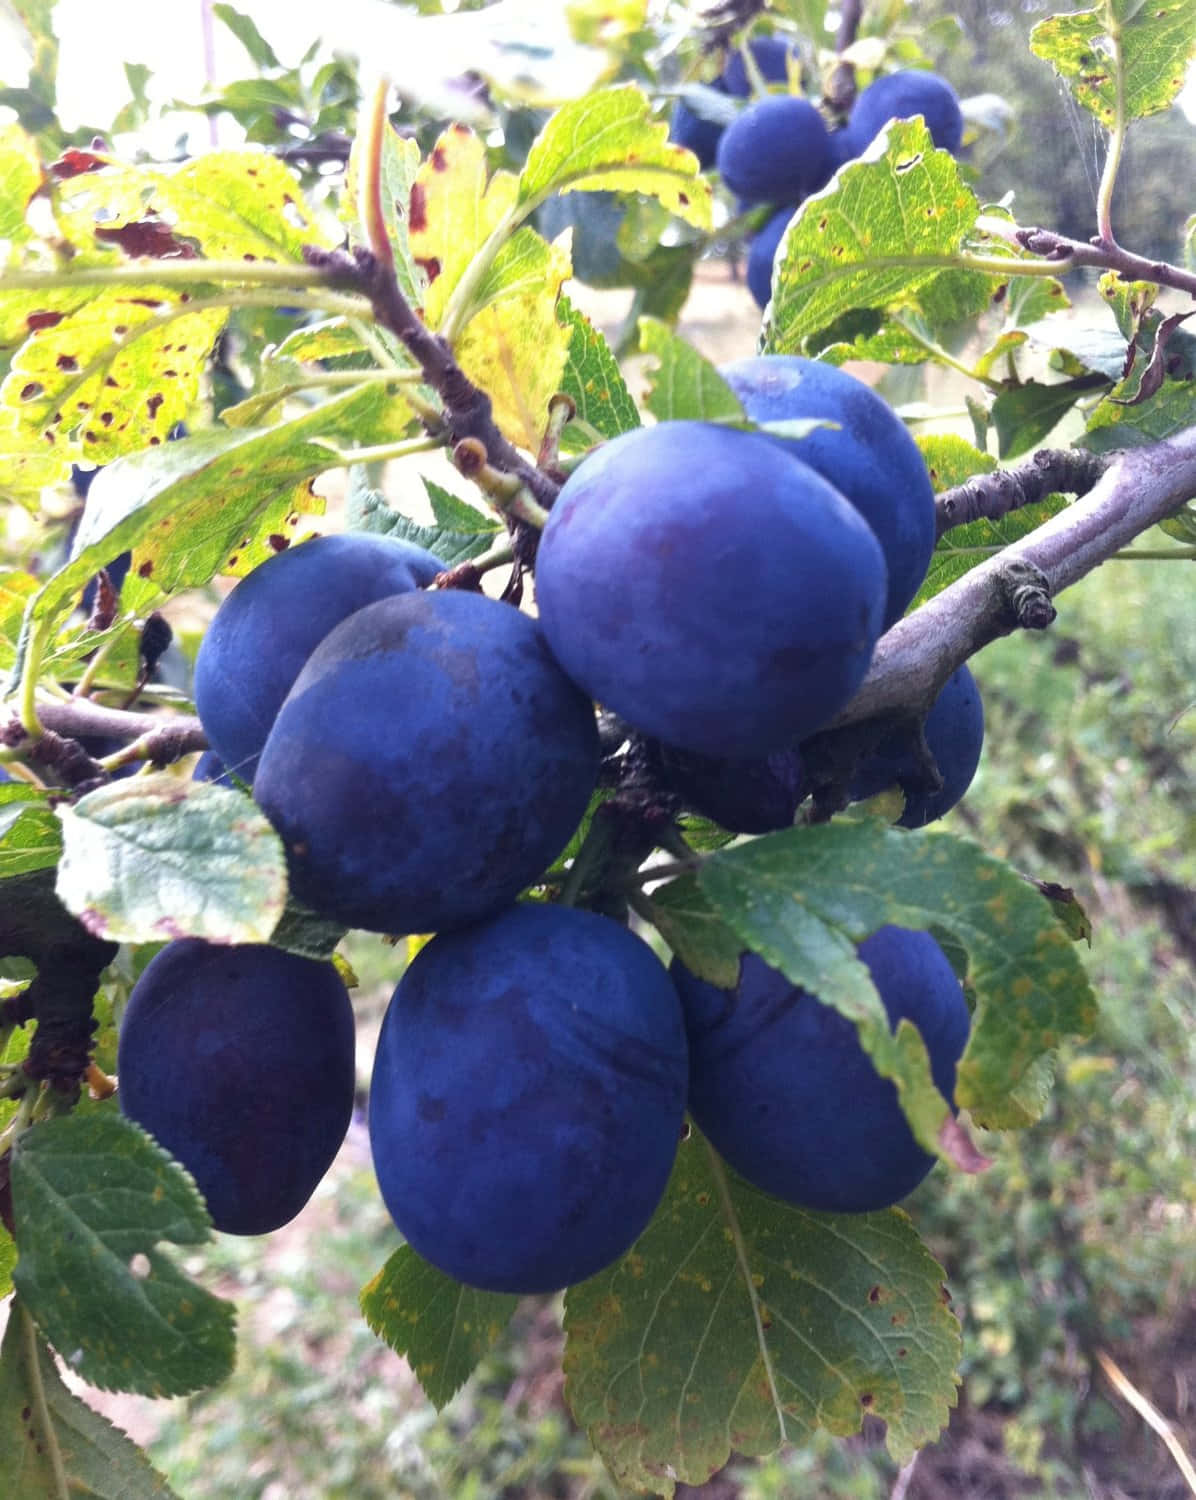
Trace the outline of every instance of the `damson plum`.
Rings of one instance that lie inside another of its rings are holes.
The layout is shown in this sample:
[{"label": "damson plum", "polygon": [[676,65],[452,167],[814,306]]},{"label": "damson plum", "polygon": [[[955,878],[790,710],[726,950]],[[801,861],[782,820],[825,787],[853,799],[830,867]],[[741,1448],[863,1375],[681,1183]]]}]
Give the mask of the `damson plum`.
[{"label": "damson plum", "polygon": [[687,1057],[680,1003],[665,969],[643,941],[606,917],[568,908],[530,904],[510,908],[487,923],[435,938],[418,953],[396,990],[382,1024],[370,1090],[369,1129],[375,1169],[384,1200],[401,1233],[428,1261],[469,1286],[522,1294],[554,1291],[594,1274],[624,1253],[643,1230],[662,1196],[677,1148],[685,1105]]},{"label": "damson plum", "polygon": [[904,70],[879,77],[859,94],[845,129],[852,155],[859,155],[890,119],[909,119],[919,115],[923,117],[935,146],[956,154],[962,141],[963,119],[956,92],[946,80],[933,72]]},{"label": "damson plum", "polygon": [[753,238],[749,248],[746,273],[747,285],[758,305],[763,309],[770,302],[774,261],[782,238],[794,212],[791,207],[785,207],[773,216]]},{"label": "damson plum", "polygon": [[391,538],[360,532],[319,537],[274,555],[244,578],[223,601],[202,641],[196,660],[194,691],[196,709],[213,748],[225,764],[248,783],[252,781],[260,752],[279,708],[308,656],[333,627],[357,609],[383,598],[425,586],[444,568],[441,562],[425,549]]},{"label": "damson plum", "polygon": [[[713,164],[724,127],[716,121],[704,119],[681,98],[675,106],[670,127],[670,137],[675,143],[693,151],[703,169]],[[799,59],[795,48],[781,37],[755,37],[749,44],[754,64],[766,83],[783,83],[788,79],[789,58]],[[742,50],[737,48],[731,52],[721,73],[709,87],[731,97],[747,98],[752,91]]]},{"label": "damson plum", "polygon": [[331,1163],[345,1135],[351,1116],[355,1083],[353,1016],[348,994],[334,966],[261,945],[229,946],[182,938],[155,955],[134,988],[124,1014],[118,1044],[119,1101],[124,1114],[138,1123],[193,1174],[217,1230],[249,1236],[283,1226],[304,1206]]},{"label": "damson plum", "polygon": [[[755,1185],[799,1206],[833,1212],[864,1212],[888,1207],[912,1192],[936,1160],[919,1146],[902,1112],[894,1083],[877,1074],[850,1021],[789,981],[755,954],[743,955],[737,989],[728,992],[698,980],[675,959],[672,970],[685,1011],[690,1050],[690,1111],[701,1129],[729,1164]],[[934,1083],[949,1101],[954,1094],[956,1066],[967,1042],[971,1019],[962,989],[939,945],[926,933],[888,926],[859,944],[858,957],[867,965],[893,1028],[904,1018],[916,1024],[928,1049]]]},{"label": "damson plum", "polygon": [[942,776],[942,787],[936,791],[927,788],[925,771],[907,734],[893,732],[857,770],[848,793],[853,801],[866,800],[896,783],[905,794],[905,807],[899,825],[916,829],[940,818],[960,801],[970,786],[978,766],[984,739],[984,708],[975,680],[966,665],[961,665],[945,684],[927,716],[924,728],[925,740]]},{"label": "damson plum", "polygon": [[766,97],[748,106],[722,134],[717,151],[717,167],[728,190],[747,203],[798,203],[827,183],[835,168],[827,127],[817,109],[806,99],[786,94]]},{"label": "damson plum", "polygon": [[569,839],[586,808],[598,774],[598,736],[592,704],[557,666],[535,621],[510,606],[478,594],[439,590],[395,595],[354,613],[321,642],[295,681],[262,751],[253,795],[281,835],[288,851],[292,892],[312,909],[352,926],[390,933],[433,932],[493,915],[542,873]]},{"label": "damson plum", "polygon": [[542,535],[536,577],[541,623],[549,645],[567,673],[593,697],[642,732],[674,746],[717,757],[763,757],[814,733],[851,697],[866,671],[878,633],[886,587],[884,559],[870,528],[834,488],[777,444],[762,436],[704,423],[676,421],[625,433],[589,455],[563,487]]},{"label": "damson plum", "polygon": [[752,419],[760,423],[823,418],[838,425],[817,428],[801,439],[773,439],[828,480],[862,515],[878,538],[888,569],[888,590],[883,618],[885,630],[900,618],[924,580],[936,539],[936,519],[933,489],[925,463],[906,427],[883,399],[861,381],[834,366],[797,356],[766,355],[745,359],[723,367],[720,371]]},{"label": "damson plum", "polygon": [[761,834],[792,826],[797,809],[808,792],[798,750],[782,750],[763,758],[727,760],[697,755],[662,745],[657,748],[662,778],[696,812],[734,833]]}]

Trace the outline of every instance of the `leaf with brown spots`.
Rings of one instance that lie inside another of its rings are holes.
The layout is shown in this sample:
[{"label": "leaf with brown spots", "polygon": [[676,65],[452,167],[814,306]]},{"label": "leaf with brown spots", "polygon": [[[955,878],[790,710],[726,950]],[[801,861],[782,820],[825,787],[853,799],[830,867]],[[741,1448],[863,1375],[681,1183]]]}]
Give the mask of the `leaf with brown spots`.
[{"label": "leaf with brown spots", "polygon": [[228,315],[223,307],[192,313],[179,295],[149,285],[136,291],[106,290],[95,293],[52,323],[32,331],[14,355],[10,370],[0,387],[0,407],[6,408],[23,445],[33,452],[55,451],[64,459],[103,464],[120,455],[162,443],[175,423],[183,419],[194,401],[207,359]]},{"label": "leaf with brown spots", "polygon": [[[948,152],[935,149],[925,126],[919,120],[892,123],[859,159],[840,169],[825,189],[807,199],[790,223],[774,273],[773,294],[765,329],[768,353],[801,353],[807,342],[849,315],[867,309],[924,313],[931,324],[949,319],[953,311],[984,306],[1001,283],[1000,278],[963,270],[950,264],[975,229],[980,205]],[[989,253],[1001,253],[999,247],[985,245]]]},{"label": "leaf with brown spots", "polygon": [[961,1346],[958,1324],[943,1299],[943,1276],[902,1211],[833,1216],[799,1209],[760,1192],[730,1173],[695,1129],[682,1141],[667,1192],[652,1222],[622,1260],[565,1293],[566,1400],[618,1481],[629,1488],[671,1496],[675,1481],[701,1486],[735,1451],[756,1456],[811,1439],[819,1427],[841,1436],[856,1432],[866,1411],[887,1421],[886,1446],[898,1465],[938,1436],[954,1403]]},{"label": "leaf with brown spots", "polygon": [[712,855],[699,871],[699,883],[714,911],[752,951],[853,1021],[878,1071],[894,1079],[913,1129],[927,1150],[942,1152],[945,1143],[934,1138],[948,1116],[946,1105],[930,1080],[925,1049],[917,1030],[904,1021],[895,1035],[889,1029],[882,1004],[854,946],[886,924],[945,931],[968,955],[968,982],[976,997],[971,1036],[957,1072],[956,1101],[986,1127],[1014,1129],[1027,1124],[1024,1082],[1065,1037],[1090,1035],[1096,1016],[1096,1001],[1074,946],[1042,895],[1012,870],[968,841],[934,829],[907,832],[867,819],[782,831]]},{"label": "leaf with brown spots", "polygon": [[455,125],[442,134],[431,156],[421,165],[413,185],[409,216],[409,244],[411,256],[425,269],[434,261],[438,269],[425,291],[424,316],[429,328],[438,328],[450,295],[482,245],[515,204],[518,182],[509,172],[499,172],[489,176],[484,142],[465,126]]},{"label": "leaf with brown spots", "polygon": [[1165,0],[1161,3],[1143,4],[1128,0],[1106,0],[1092,9],[1051,17],[1036,24],[1030,35],[1030,50],[1049,63],[1068,83],[1076,100],[1109,129],[1115,121],[1120,91],[1127,121],[1165,110],[1176,100],[1196,51],[1196,0]]},{"label": "leaf with brown spots", "polygon": [[[422,188],[417,196],[413,190],[420,164],[418,142],[401,136],[388,124],[384,127],[378,188],[381,200],[382,217],[393,256],[396,276],[400,290],[411,306],[417,310],[423,307],[427,278],[416,261],[411,248],[409,230],[416,229],[417,207],[423,199]],[[360,172],[360,135],[350,153],[345,190],[342,199],[341,218],[349,227],[351,245],[367,245],[366,227],[362,221],[359,196],[363,188]]]}]

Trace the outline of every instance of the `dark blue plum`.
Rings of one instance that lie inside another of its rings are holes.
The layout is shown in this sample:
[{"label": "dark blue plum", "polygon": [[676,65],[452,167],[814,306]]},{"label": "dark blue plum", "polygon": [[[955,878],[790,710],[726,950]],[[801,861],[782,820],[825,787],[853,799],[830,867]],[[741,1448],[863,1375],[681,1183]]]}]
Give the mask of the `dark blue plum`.
[{"label": "dark blue plum", "polygon": [[924,729],[925,741],[937,764],[944,785],[937,791],[927,791],[924,774],[908,735],[897,732],[887,737],[858,769],[848,792],[853,801],[865,800],[897,783],[905,794],[905,806],[899,825],[917,829],[945,815],[965,795],[978,767],[984,739],[984,709],[975,680],[966,665],[961,665],[949,678],[927,716]]},{"label": "dark blue plum", "polygon": [[730,192],[749,203],[798,203],[828,181],[835,167],[826,126],[817,109],[806,99],[788,95],[769,96],[750,105],[724,132],[717,151],[717,167]]},{"label": "dark blue plum", "polygon": [[858,95],[845,130],[853,156],[859,155],[890,119],[909,119],[917,115],[923,117],[935,145],[954,154],[960,147],[963,131],[963,120],[956,92],[947,81],[935,73],[922,71],[900,71],[879,77]]},{"label": "dark blue plum", "polygon": [[197,711],[213,749],[245,782],[252,782],[258,758],[279,708],[308,656],[331,629],[355,611],[380,599],[427,585],[444,568],[439,559],[423,549],[392,538],[360,532],[321,537],[276,554],[243,579],[224,600],[200,646],[195,667],[194,694]]},{"label": "dark blue plum", "polygon": [[680,1004],[668,973],[644,942],[613,921],[590,913],[552,905],[513,906],[487,923],[437,937],[419,952],[395,992],[381,1028],[370,1093],[369,1128],[374,1165],[384,1200],[401,1233],[428,1261],[462,1282],[489,1290],[524,1294],[550,1292],[590,1277],[624,1253],[648,1223],[665,1189],[679,1140],[686,1098],[687,1054]]},{"label": "dark blue plum", "polygon": [[261,945],[226,946],[185,939],[171,943],[152,959],[135,986],[124,1014],[118,1044],[119,1101],[124,1114],[138,1123],[191,1172],[207,1203],[214,1227],[229,1234],[256,1235],[281,1227],[302,1209],[330,1165],[349,1127],[355,1086],[354,1020],[348,994],[334,966]]},{"label": "dark blue plum", "polygon": [[868,667],[879,628],[887,582],[882,553],[868,525],[824,479],[764,436],[709,424],[677,421],[625,433],[592,453],[565,483],[541,537],[536,580],[541,623],[549,645],[566,672],[595,699],[643,733],[675,746],[715,757],[757,758],[788,747],[824,725],[851,698]]},{"label": "dark blue plum", "polygon": [[0,765],[0,784],[11,782],[13,779],[8,772],[4,769],[3,765]]},{"label": "dark blue plum", "polygon": [[[724,127],[716,121],[704,119],[682,99],[675,105],[670,126],[670,137],[675,143],[693,151],[704,170],[714,163]],[[755,63],[763,79],[770,83],[784,83],[788,77],[788,59],[799,55],[790,44],[778,37],[758,37],[748,43]],[[718,92],[733,97],[747,98],[752,92],[742,51],[736,47],[730,54],[721,74],[709,86]]]},{"label": "dark blue plum", "polygon": [[[766,83],[784,83],[788,80],[790,58],[797,65],[800,54],[791,43],[779,36],[763,36],[752,39],[748,44],[754,63]],[[735,47],[730,52],[721,74],[721,83],[725,92],[733,97],[746,98],[753,92],[741,47]]]},{"label": "dark blue plum", "polygon": [[784,233],[794,213],[794,208],[786,207],[777,212],[758,233],[751,242],[748,255],[746,276],[748,287],[757,303],[763,310],[771,299],[774,260]]},{"label": "dark blue plum", "polygon": [[[678,99],[674,106],[669,125],[669,138],[675,144],[691,151],[697,157],[700,167],[704,170],[713,165],[724,128],[718,121],[702,117],[683,99]],[[722,92],[716,79],[712,87]]]},{"label": "dark blue plum", "polygon": [[767,355],[746,359],[723,367],[721,371],[752,419],[760,423],[823,418],[839,425],[815,429],[802,439],[775,439],[831,483],[863,516],[881,544],[888,571],[888,588],[883,618],[885,630],[900,618],[925,578],[937,535],[933,487],[922,455],[909,432],[887,403],[863,382],[832,365],[796,356]]},{"label": "dark blue plum", "polygon": [[[685,1011],[691,1058],[689,1108],[697,1124],[730,1165],[756,1186],[799,1206],[831,1212],[862,1212],[886,1208],[908,1195],[929,1172],[936,1159],[919,1146],[902,1112],[894,1083],[877,1074],[850,1021],[789,981],[755,954],[743,955],[738,988],[729,992],[698,980],[675,959],[672,970]],[[970,1019],[962,989],[939,945],[926,933],[888,926],[859,944],[858,956],[867,965],[893,1028],[904,1018],[916,1024],[928,1049],[934,1082],[949,1101],[954,1097],[956,1066],[968,1039]]]},{"label": "dark blue plum", "polygon": [[478,594],[436,590],[395,595],[358,611],[329,634],[308,660],[280,711],[260,758],[253,794],[287,845],[293,895],[314,910],[352,926],[390,933],[432,932],[490,917],[542,874],[576,829],[595,785],[600,751],[593,706],[556,664],[535,621],[511,606]]},{"label": "dark blue plum", "polygon": [[660,766],[665,781],[693,811],[734,833],[761,834],[792,826],[798,807],[808,791],[797,750],[783,750],[759,759],[730,760],[701,756],[662,745],[658,750]]}]

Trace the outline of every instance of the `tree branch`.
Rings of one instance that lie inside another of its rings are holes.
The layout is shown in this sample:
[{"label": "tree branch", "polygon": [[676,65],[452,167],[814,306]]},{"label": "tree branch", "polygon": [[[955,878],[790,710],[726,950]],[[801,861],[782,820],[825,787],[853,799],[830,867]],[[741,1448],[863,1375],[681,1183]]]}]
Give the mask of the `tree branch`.
[{"label": "tree branch", "polygon": [[1169,263],[1153,260],[1126,250],[1114,243],[1095,237],[1088,242],[1072,239],[1050,230],[1036,227],[1016,228],[1012,235],[1013,241],[1028,252],[1053,261],[1067,262],[1067,269],[1088,266],[1115,271],[1127,279],[1145,281],[1183,291],[1196,297],[1196,274]]},{"label": "tree branch", "polygon": [[951,673],[977,651],[1021,625],[1037,626],[1034,608],[1020,621],[1014,609],[1018,597],[1026,607],[1025,580],[1041,574],[1041,590],[1029,590],[1029,604],[1058,595],[1196,495],[1196,426],[1173,437],[1117,454],[1085,497],[965,575],[894,626],[879,642],[868,675],[856,696],[828,728],[838,729],[878,715],[926,711]]},{"label": "tree branch", "polygon": [[1055,450],[1043,449],[1015,467],[975,476],[963,484],[943,492],[936,498],[937,536],[980,519],[999,520],[1014,510],[1042,500],[1052,493],[1083,495],[1092,489],[1113,460],[1107,456],[1099,456],[1080,450]]}]

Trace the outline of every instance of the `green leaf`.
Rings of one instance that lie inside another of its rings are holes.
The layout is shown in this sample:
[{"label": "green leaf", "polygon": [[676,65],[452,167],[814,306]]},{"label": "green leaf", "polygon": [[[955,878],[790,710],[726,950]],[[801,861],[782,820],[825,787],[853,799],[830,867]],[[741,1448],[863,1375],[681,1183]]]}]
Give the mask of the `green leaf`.
[{"label": "green leaf", "polygon": [[883,1008],[855,946],[887,923],[918,929],[942,928],[967,950],[970,960],[968,979],[978,999],[970,1040],[957,1071],[956,1101],[988,1127],[1024,1124],[1020,1109],[1009,1104],[1032,1065],[1069,1035],[1085,1036],[1095,1023],[1096,1003],[1074,947],[1043,897],[1012,870],[966,841],[934,829],[908,832],[863,820],[783,831],[710,856],[697,877],[714,910],[752,951],[859,1025],[861,1042],[881,1073],[894,1078],[917,1136],[931,1150],[947,1109],[928,1078],[924,1047],[889,1031]]},{"label": "green leaf", "polygon": [[14,1152],[12,1182],[16,1237],[22,1253],[14,1274],[15,1287],[44,1334],[79,1376],[98,1387],[158,1396],[185,1394],[219,1382],[231,1371],[234,1355],[234,1308],[191,1282],[155,1247],[159,1241],[195,1246],[209,1239],[209,1220],[193,1181],[140,1128],[114,1111],[56,1118],[25,1133]]},{"label": "green leaf", "polygon": [[423,480],[436,525],[447,530],[454,529],[459,532],[496,533],[503,529],[500,521],[494,516],[483,513],[425,476]]},{"label": "green leaf", "polygon": [[[412,189],[420,167],[420,152],[417,140],[400,136],[388,122],[384,127],[381,150],[379,192],[386,235],[392,251],[398,287],[413,309],[423,308],[428,281],[426,273],[415,259],[410,243],[409,222]],[[361,219],[360,196],[363,190],[360,162],[362,140],[359,136],[352,147],[342,205],[342,217],[348,225],[352,245],[368,245],[367,227]]]},{"label": "green leaf", "polygon": [[641,193],[659,200],[673,214],[700,229],[711,227],[713,195],[710,183],[700,176],[697,159],[688,151],[669,142],[667,124],[653,120],[650,100],[635,85],[621,85],[592,93],[564,105],[552,115],[532,145],[518,184],[518,204],[533,206],[552,193],[579,190],[609,190]]},{"label": "green leaf", "polygon": [[61,851],[61,836],[58,821],[53,811],[33,789],[23,784],[0,785],[0,881],[50,868],[57,864]]},{"label": "green leaf", "polygon": [[32,624],[69,612],[88,579],[112,557],[129,548],[134,552],[133,565],[122,592],[122,602],[131,608],[146,606],[164,594],[205,583],[217,573],[239,565],[242,572],[273,554],[265,533],[255,542],[254,524],[269,515],[280,494],[283,500],[277,530],[303,507],[303,497],[286,491],[330,467],[330,454],[318,440],[380,442],[389,436],[390,407],[385,392],[371,387],[352,391],[266,429],[228,432],[215,429],[128,456],[106,467],[94,480],[69,563],[51,577],[29,606],[26,619]]},{"label": "green leaf", "polygon": [[11,1495],[26,1500],[61,1496],[61,1480],[65,1477],[67,1493],[82,1500],[174,1500],[174,1493],[146,1456],[126,1435],[68,1390],[21,1301],[12,1307],[0,1354],[0,1470]]},{"label": "green leaf", "polygon": [[[977,223],[979,205],[949,153],[935,149],[924,125],[916,121],[892,123],[862,158],[840,169],[826,189],[806,200],[791,223],[774,273],[773,296],[764,332],[767,353],[800,353],[804,341],[849,313],[864,308],[918,308],[932,300],[935,284],[948,273],[957,279],[962,267],[950,264]],[[1002,279],[968,272],[987,299]]]},{"label": "green leaf", "polygon": [[576,404],[576,418],[565,431],[563,446],[573,451],[589,447],[596,438],[611,438],[640,425],[640,417],[614,355],[604,336],[583,313],[562,296],[557,305],[557,318],[571,333],[561,388]]},{"label": "green leaf", "polygon": [[402,1245],[363,1289],[359,1303],[371,1329],[410,1364],[425,1394],[439,1411],[450,1401],[504,1330],[519,1300],[516,1296],[482,1291],[457,1282],[422,1259],[408,1245]]},{"label": "green leaf", "polygon": [[283,914],[287,889],[285,853],[270,823],[242,793],[214,784],[184,781],[166,772],[113,783],[59,808],[64,847],[56,884],[60,900],[95,936],[119,942],[153,942],[168,938],[195,937],[218,943],[266,943]]},{"label": "green leaf", "polygon": [[1002,391],[993,404],[992,415],[1002,459],[1010,460],[1034,448],[1044,440],[1083,395],[1106,384],[1105,376],[1089,374],[1075,379],[1047,385],[1031,380]]},{"label": "green leaf", "polygon": [[655,358],[656,366],[650,375],[650,389],[646,401],[647,407],[658,420],[747,421],[746,414],[738,398],[712,363],[660,321],[652,318],[639,318],[640,351]]},{"label": "green leaf", "polygon": [[1095,453],[1106,453],[1120,449],[1146,445],[1171,436],[1191,426],[1196,418],[1196,399],[1192,382],[1165,380],[1157,393],[1139,404],[1123,404],[1114,399],[1120,392],[1115,388],[1095,409],[1089,419],[1083,445]]},{"label": "green leaf", "polygon": [[258,70],[276,69],[281,66],[274,51],[261,35],[254,21],[247,15],[228,4],[217,3],[212,8],[213,15],[223,22],[242,44]]},{"label": "green leaf", "polygon": [[375,491],[360,491],[352,494],[347,515],[351,528],[391,536],[424,547],[442,560],[447,570],[480,556],[491,549],[498,539],[498,528],[488,525],[485,530],[459,531],[451,527],[421,524],[391,508],[383,496]]},{"label": "green leaf", "polygon": [[1166,0],[1161,4],[1144,5],[1141,0],[1106,0],[1094,9],[1051,17],[1038,23],[1030,33],[1030,50],[1050,64],[1068,82],[1075,99],[1111,130],[1117,121],[1118,94],[1122,93],[1126,120],[1137,119],[1170,107],[1182,88],[1189,64],[1196,53],[1196,0]]},{"label": "green leaf", "polygon": [[761,1193],[730,1173],[696,1131],[683,1141],[663,1203],[646,1231],[621,1261],[565,1293],[566,1400],[621,1486],[668,1496],[677,1481],[700,1487],[735,1451],[754,1456],[808,1441],[820,1427],[842,1436],[857,1431],[865,1414],[885,1420],[887,1450],[898,1465],[939,1435],[954,1401],[960,1346],[958,1325],[944,1299],[943,1275],[900,1210],[835,1217],[799,1209]]},{"label": "green leaf", "polygon": [[0,126],[0,244],[8,240],[15,249],[29,238],[32,232],[26,221],[26,211],[42,180],[42,168],[34,142],[17,123]]},{"label": "green leaf", "polygon": [[1087,323],[1074,321],[1068,316],[1052,314],[1025,325],[1023,331],[1030,340],[1039,346],[1069,354],[1087,369],[1098,372],[1115,381],[1120,380],[1124,372],[1128,345],[1126,337],[1115,327],[1107,323]]},{"label": "green leaf", "polygon": [[654,922],[668,946],[687,968],[699,978],[722,989],[733,989],[738,983],[743,944],[735,932],[723,921],[694,876],[684,876],[661,887],[652,894],[651,905]]}]

